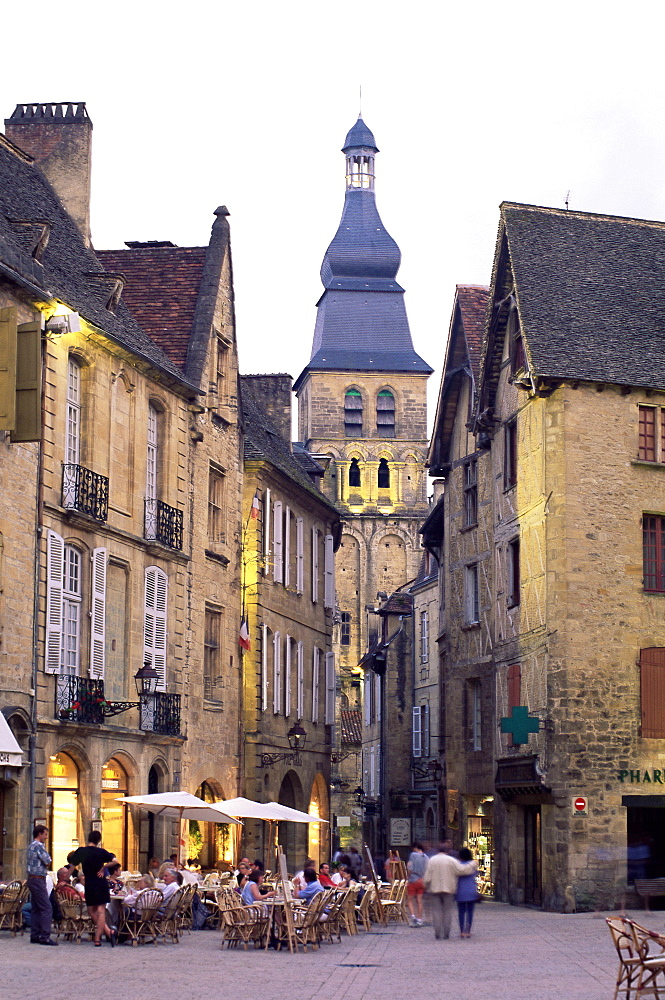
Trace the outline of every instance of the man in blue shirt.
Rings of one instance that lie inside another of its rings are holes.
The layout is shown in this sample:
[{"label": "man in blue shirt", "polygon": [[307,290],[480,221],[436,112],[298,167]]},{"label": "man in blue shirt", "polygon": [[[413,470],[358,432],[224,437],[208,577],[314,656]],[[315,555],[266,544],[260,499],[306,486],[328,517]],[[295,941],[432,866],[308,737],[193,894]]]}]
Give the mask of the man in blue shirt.
[{"label": "man in blue shirt", "polygon": [[306,868],[303,873],[305,883],[305,887],[294,891],[294,896],[302,900],[306,905],[319,893],[324,891],[322,886],[318,879],[316,871],[311,868]]},{"label": "man in blue shirt", "polygon": [[31,943],[53,946],[57,946],[57,941],[51,940],[52,909],[46,882],[46,876],[51,866],[51,858],[44,846],[49,831],[46,826],[39,824],[34,827],[33,834],[33,842],[29,845],[27,853],[27,882],[31,897]]}]

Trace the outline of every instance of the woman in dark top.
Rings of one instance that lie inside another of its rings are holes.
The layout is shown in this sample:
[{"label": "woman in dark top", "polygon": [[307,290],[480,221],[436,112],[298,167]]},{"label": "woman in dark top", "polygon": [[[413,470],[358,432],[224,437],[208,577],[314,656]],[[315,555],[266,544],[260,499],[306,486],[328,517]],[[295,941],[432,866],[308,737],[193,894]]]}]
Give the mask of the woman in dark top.
[{"label": "woman in dark top", "polygon": [[94,945],[100,948],[102,935],[104,931],[113,948],[115,944],[115,936],[106,923],[106,906],[110,898],[109,885],[104,872],[104,866],[115,860],[115,856],[100,847],[101,831],[91,831],[88,837],[88,845],[77,849],[68,855],[68,862],[81,865],[85,878],[85,899],[90,917],[95,925]]}]

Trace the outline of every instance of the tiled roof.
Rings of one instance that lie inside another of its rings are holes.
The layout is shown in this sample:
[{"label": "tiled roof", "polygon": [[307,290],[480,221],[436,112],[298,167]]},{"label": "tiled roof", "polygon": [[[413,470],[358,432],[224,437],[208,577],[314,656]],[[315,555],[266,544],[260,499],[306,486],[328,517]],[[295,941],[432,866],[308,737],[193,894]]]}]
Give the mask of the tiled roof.
[{"label": "tiled roof", "polygon": [[342,743],[362,743],[362,714],[360,710],[352,709],[340,709],[340,735]]},{"label": "tiled roof", "polygon": [[509,255],[515,281],[520,320],[533,373],[539,377],[571,378],[665,389],[665,223],[508,203],[501,205],[501,227],[505,227]]},{"label": "tiled roof", "polygon": [[[103,280],[105,271],[92,249],[87,247],[78,229],[33,161],[4,138],[0,136],[0,265],[10,269],[13,275],[44,290],[44,301],[54,298],[60,299],[121,346],[143,358],[181,383],[188,383],[183,373],[176,365],[142,329],[121,299],[115,313],[105,308],[114,287],[112,281]],[[29,253],[25,229],[16,222],[31,220],[50,223],[50,235],[40,264]]]},{"label": "tiled roof", "polygon": [[388,600],[382,606],[379,613],[382,615],[392,614],[401,615],[411,615],[413,608],[413,601],[412,597],[408,592],[402,591],[398,591],[389,596]]},{"label": "tiled roof", "polygon": [[361,147],[368,147],[373,149],[378,152],[374,135],[364,122],[360,116],[357,121],[347,134],[342,151],[345,152],[350,149]]},{"label": "tiled roof", "polygon": [[479,375],[480,360],[489,296],[489,287],[480,285],[460,285],[456,286],[457,296],[469,358],[476,382]]},{"label": "tiled roof", "polygon": [[97,251],[97,256],[108,270],[125,274],[127,279],[122,297],[137,320],[175,364],[185,367],[207,247],[181,247],[149,245],[117,250]]}]

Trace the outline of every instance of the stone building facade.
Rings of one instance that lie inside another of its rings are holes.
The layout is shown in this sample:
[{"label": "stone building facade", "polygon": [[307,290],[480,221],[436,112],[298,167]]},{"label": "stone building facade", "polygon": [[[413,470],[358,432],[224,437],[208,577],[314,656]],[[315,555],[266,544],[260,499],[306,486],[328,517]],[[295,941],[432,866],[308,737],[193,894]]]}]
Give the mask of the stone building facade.
[{"label": "stone building facade", "polygon": [[[325,255],[321,270],[324,292],[318,303],[311,358],[294,385],[299,401],[299,439],[309,451],[326,459],[327,467],[322,489],[344,516],[344,529],[336,566],[337,599],[339,619],[335,647],[338,658],[339,711],[360,708],[359,663],[377,633],[376,620],[366,610],[375,606],[379,594],[387,596],[417,576],[421,555],[418,529],[428,510],[424,461],[427,447],[426,385],[431,369],[414,350],[404,304],[404,289],[395,281],[400,262],[399,247],[386,231],[377,210],[374,192],[376,141],[361,118],[348,133],[343,149],[346,159],[346,196],[339,228]],[[357,804],[352,789],[335,795],[339,815],[354,816]]]},{"label": "stone building facade", "polygon": [[[123,812],[119,795],[202,786],[207,779],[218,779],[214,793],[234,794],[238,786],[240,676],[230,659],[220,666],[228,683],[223,706],[206,715],[204,608],[209,600],[222,602],[235,622],[239,613],[239,560],[226,555],[228,575],[203,570],[210,499],[207,469],[212,460],[227,470],[226,503],[221,513],[229,538],[239,539],[240,493],[235,351],[227,213],[218,211],[209,247],[190,249],[200,264],[171,282],[163,267],[159,278],[161,343],[140,301],[155,303],[155,265],[133,273],[132,249],[121,262],[92,252],[87,221],[92,126],[84,105],[18,105],[0,142],[2,306],[10,308],[2,348],[18,343],[19,361],[14,378],[2,384],[3,411],[14,398],[17,413],[4,413],[0,533],[12,541],[3,561],[2,654],[3,709],[25,753],[20,778],[9,778],[5,801],[5,875],[20,875],[33,819],[47,822],[56,866],[93,824],[101,828],[106,845],[129,867],[144,866],[149,856],[178,849],[178,832],[172,824]],[[206,404],[219,365],[215,351],[220,338],[225,342],[227,410]],[[29,350],[21,365],[21,337],[25,334]],[[171,331],[165,317],[181,306]],[[135,675],[148,667],[147,687]],[[176,347],[168,335],[176,328],[181,338]],[[208,853],[222,849],[221,834]]]},{"label": "stone building facade", "polygon": [[[339,546],[341,523],[337,509],[318,488],[324,470],[307,452],[291,443],[291,378],[287,375],[243,375],[241,379],[244,442],[242,609],[248,637],[241,656],[244,688],[244,781],[247,797],[259,801],[275,801],[322,818],[322,823],[280,823],[276,835],[286,854],[289,870],[298,870],[307,856],[318,864],[330,857],[330,770],[335,718],[335,657],[332,642],[335,601],[335,553]],[[250,858],[261,857],[273,869],[274,857],[266,823],[246,820],[243,832],[243,850]]]},{"label": "stone building facade", "polygon": [[[488,505],[485,532],[470,531],[469,565],[488,559],[487,591],[479,598],[480,634],[486,618],[491,644],[479,708],[483,766],[481,794],[494,795],[495,882],[498,898],[560,909],[573,894],[579,908],[615,906],[635,877],[665,874],[665,846],[662,838],[663,688],[665,634],[659,603],[665,590],[660,549],[664,519],[660,425],[665,373],[660,343],[664,229],[663,224],[510,204],[503,204],[472,421],[475,443],[455,451],[453,436],[438,423],[430,455],[432,471],[450,481],[450,521],[456,508],[454,474],[478,454],[480,503]],[[446,669],[446,770],[471,784],[474,749],[455,735],[460,720],[450,716],[448,705],[461,696],[466,677],[452,653]],[[621,254],[621,296],[611,260]],[[458,642],[453,610],[446,606],[452,642]]]}]

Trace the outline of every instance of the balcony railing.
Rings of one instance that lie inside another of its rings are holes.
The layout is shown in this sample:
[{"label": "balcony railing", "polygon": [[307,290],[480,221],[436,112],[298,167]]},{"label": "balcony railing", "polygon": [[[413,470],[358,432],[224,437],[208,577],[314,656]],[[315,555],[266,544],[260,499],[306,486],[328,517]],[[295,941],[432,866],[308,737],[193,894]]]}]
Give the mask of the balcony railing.
[{"label": "balcony railing", "polygon": [[147,696],[141,700],[141,719],[140,726],[141,730],[170,735],[180,735],[180,695],[163,692],[157,692]]},{"label": "balcony railing", "polygon": [[157,499],[145,499],[145,522],[144,535],[146,539],[155,540],[173,549],[182,550],[183,528],[183,512]]},{"label": "balcony railing", "polygon": [[106,522],[108,515],[109,481],[107,477],[98,474],[82,466],[73,464],[63,464],[63,492],[62,505],[67,509],[76,510],[102,522]]},{"label": "balcony railing", "polygon": [[141,697],[139,702],[108,702],[105,697],[103,681],[81,677],[60,675],[56,679],[55,717],[59,720],[85,724],[103,725],[106,716],[112,716],[120,713],[123,705],[128,709],[140,707],[140,730],[176,736],[180,735],[180,711],[181,699],[179,694],[159,692]]}]

